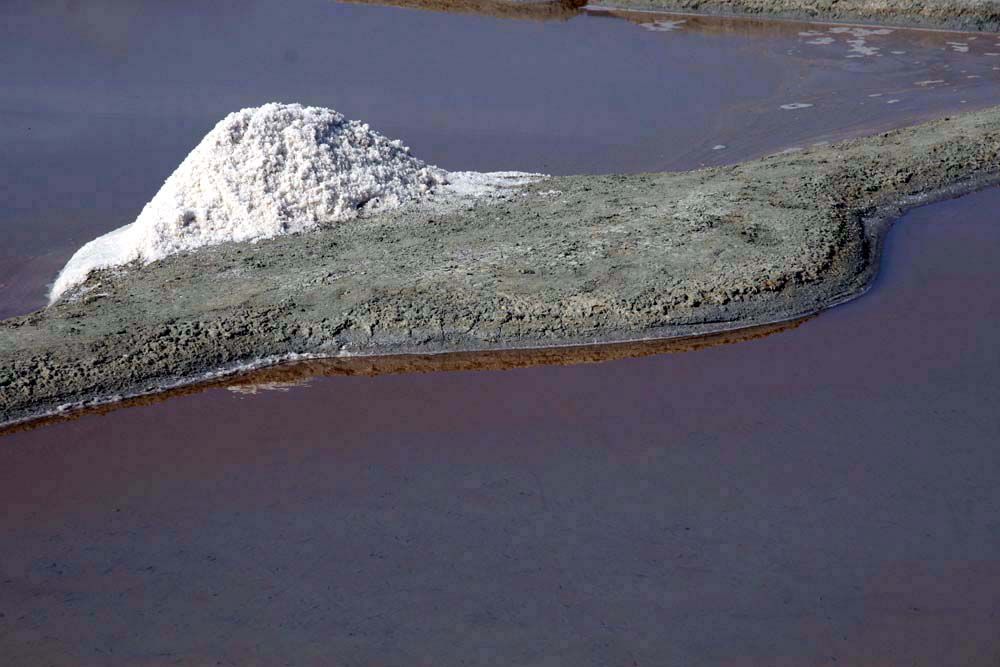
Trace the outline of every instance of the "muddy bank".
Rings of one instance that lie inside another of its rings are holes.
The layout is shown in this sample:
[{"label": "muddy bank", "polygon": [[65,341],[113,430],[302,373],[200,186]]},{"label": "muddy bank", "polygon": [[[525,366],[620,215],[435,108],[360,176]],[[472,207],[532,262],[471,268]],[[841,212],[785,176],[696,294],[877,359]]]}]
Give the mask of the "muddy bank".
[{"label": "muddy bank", "polygon": [[476,200],[459,209],[429,206],[363,219],[339,227],[252,244],[227,244],[121,272],[95,275],[71,297],[41,312],[0,322],[0,423],[22,420],[70,404],[145,394],[213,372],[295,355],[372,355],[489,350],[698,335],[801,318],[861,293],[874,277],[884,223],[904,207],[998,181],[1000,169],[1000,107],[827,147],[696,172],[551,178],[497,198]]},{"label": "muddy bank", "polygon": [[[1000,30],[1000,2],[993,0],[613,0],[605,5],[619,8],[726,15],[757,16],[767,18],[803,19],[829,21],[856,21],[891,25],[995,32]],[[606,3],[593,3],[603,7]]]}]

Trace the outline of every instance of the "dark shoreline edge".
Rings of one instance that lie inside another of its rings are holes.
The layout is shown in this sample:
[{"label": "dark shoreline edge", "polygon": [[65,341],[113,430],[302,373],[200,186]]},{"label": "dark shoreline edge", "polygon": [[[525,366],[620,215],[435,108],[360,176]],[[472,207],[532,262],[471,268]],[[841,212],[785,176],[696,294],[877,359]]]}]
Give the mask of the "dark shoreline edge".
[{"label": "dark shoreline edge", "polygon": [[[857,297],[869,289],[877,273],[885,233],[905,210],[1000,183],[1000,107],[996,107],[793,155],[777,155],[726,167],[673,174],[558,178],[525,188],[514,199],[480,203],[458,212],[415,210],[324,231],[252,245],[227,244],[120,274],[94,276],[75,297],[38,313],[0,322],[0,425],[7,427],[89,404],[126,399],[205,381],[207,374],[233,374],[253,363],[273,365],[291,357],[423,355],[533,349],[697,337],[798,320]],[[586,251],[561,252],[567,243],[631,223],[633,227],[604,243],[613,256],[593,258]],[[499,241],[514,234],[545,246],[523,256],[487,261]],[[758,261],[784,262],[771,275],[752,272]],[[352,265],[354,269],[325,282],[328,269]],[[384,249],[405,241],[412,245],[402,256]],[[518,262],[543,274],[518,277]],[[546,188],[560,188],[561,202],[546,196]],[[584,313],[576,305],[585,297],[595,304]],[[447,245],[452,254],[427,248]]]}]

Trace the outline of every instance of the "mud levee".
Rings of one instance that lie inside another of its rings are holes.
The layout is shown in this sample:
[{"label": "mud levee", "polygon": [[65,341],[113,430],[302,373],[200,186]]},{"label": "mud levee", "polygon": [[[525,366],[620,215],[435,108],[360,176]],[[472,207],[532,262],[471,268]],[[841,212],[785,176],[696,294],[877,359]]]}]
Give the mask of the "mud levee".
[{"label": "mud levee", "polygon": [[[888,25],[993,32],[1000,31],[1000,0],[609,0],[590,3],[603,8],[692,13],[727,16],[742,16],[827,21],[876,23]],[[587,4],[585,0],[344,0],[349,2],[395,6],[436,11],[483,14],[503,18],[546,20],[571,18]]]},{"label": "mud levee", "polygon": [[144,394],[257,362],[307,356],[414,354],[536,347],[690,336],[779,322],[810,315],[865,291],[874,275],[886,222],[907,207],[1000,181],[1000,111],[998,107],[823,148],[695,172],[551,178],[492,199],[471,200],[464,207],[429,205],[356,220],[333,228],[251,244],[227,244],[115,273],[94,274],[81,288],[47,310],[0,322],[0,424],[50,413],[61,406]]},{"label": "mud levee", "polygon": [[889,25],[994,32],[1000,30],[1000,0],[611,0],[607,3],[597,2],[593,4],[615,8],[698,13],[705,14],[832,21],[876,23]]}]

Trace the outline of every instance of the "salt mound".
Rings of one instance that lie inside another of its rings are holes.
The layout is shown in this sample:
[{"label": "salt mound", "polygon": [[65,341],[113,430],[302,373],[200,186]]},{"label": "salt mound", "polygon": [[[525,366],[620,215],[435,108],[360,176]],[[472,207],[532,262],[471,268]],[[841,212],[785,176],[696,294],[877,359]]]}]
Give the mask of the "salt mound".
[{"label": "salt mound", "polygon": [[352,218],[362,210],[394,208],[421,197],[448,182],[448,173],[411,156],[406,146],[372,131],[367,124],[347,120],[335,110],[273,103],[232,113],[222,120],[183,161],[133,223],[86,244],[75,253],[59,275],[49,295],[53,302],[68,288],[84,281],[91,270],[127,264],[133,261],[151,262],[175,253],[224,242],[258,240]]}]

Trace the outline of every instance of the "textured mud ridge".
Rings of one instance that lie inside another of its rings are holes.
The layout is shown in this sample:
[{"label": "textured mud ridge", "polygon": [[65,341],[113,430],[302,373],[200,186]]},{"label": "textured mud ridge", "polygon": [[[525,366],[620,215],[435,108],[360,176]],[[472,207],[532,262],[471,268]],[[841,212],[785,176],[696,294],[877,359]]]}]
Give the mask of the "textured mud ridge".
[{"label": "textured mud ridge", "polygon": [[872,280],[886,223],[905,208],[1000,181],[1000,107],[827,147],[696,172],[551,178],[459,209],[410,208],[327,229],[250,244],[226,244],[115,273],[96,274],[68,298],[43,311],[0,322],[0,423],[16,422],[89,401],[141,395],[265,359],[317,356],[413,354],[522,348],[691,336],[794,320],[863,293]]},{"label": "textured mud ridge", "polygon": [[1000,30],[1000,1],[996,0],[611,0],[606,6],[634,9],[703,13],[708,14],[757,16],[768,18],[783,18],[840,21],[860,21],[893,25],[995,32]]}]

